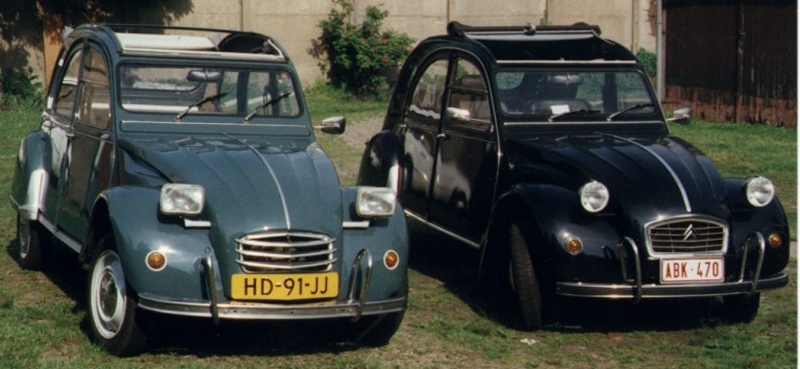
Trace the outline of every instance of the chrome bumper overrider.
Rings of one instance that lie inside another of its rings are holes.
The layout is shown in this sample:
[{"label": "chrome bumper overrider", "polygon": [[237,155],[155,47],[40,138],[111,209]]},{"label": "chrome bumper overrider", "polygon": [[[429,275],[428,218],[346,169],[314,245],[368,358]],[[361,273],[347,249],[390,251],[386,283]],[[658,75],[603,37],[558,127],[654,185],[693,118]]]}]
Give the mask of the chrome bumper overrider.
[{"label": "chrome bumper overrider", "polygon": [[739,294],[750,294],[761,291],[786,286],[790,279],[785,272],[766,278],[759,278],[764,258],[766,241],[763,235],[755,232],[752,236],[758,241],[758,259],[756,263],[753,280],[744,280],[748,252],[744,252],[739,271],[738,280],[724,283],[671,285],[643,284],[639,249],[634,240],[626,237],[619,245],[620,265],[622,269],[623,279],[628,280],[629,272],[626,267],[626,262],[624,257],[626,248],[632,252],[634,264],[632,282],[624,284],[605,284],[578,282],[556,282],[556,293],[565,296],[616,299],[632,299],[635,303],[645,298],[665,298],[706,297]]},{"label": "chrome bumper overrider", "polygon": [[[355,322],[363,315],[374,315],[401,312],[406,309],[407,295],[378,301],[366,301],[372,274],[373,262],[369,250],[363,249],[356,255],[351,268],[349,289],[346,300],[342,300],[304,304],[286,304],[228,301],[220,300],[217,290],[217,281],[212,250],[207,249],[205,257],[202,261],[210,300],[177,299],[144,293],[139,294],[138,306],[143,309],[159,313],[195,317],[203,317],[212,318],[215,324],[221,319],[244,319],[285,320],[337,318],[349,318]],[[366,257],[367,269],[362,273],[361,261]],[[356,282],[359,274],[364,276],[359,286]]]}]

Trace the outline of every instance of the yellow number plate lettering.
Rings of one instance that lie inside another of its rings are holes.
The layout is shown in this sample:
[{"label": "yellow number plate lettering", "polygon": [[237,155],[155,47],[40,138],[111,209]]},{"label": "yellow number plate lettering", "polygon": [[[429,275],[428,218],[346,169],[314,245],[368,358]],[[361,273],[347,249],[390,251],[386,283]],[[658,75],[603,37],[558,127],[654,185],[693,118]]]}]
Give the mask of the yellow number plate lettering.
[{"label": "yellow number plate lettering", "polygon": [[295,273],[279,274],[233,274],[232,279],[232,298],[236,300],[272,300],[285,301],[319,299],[330,299],[338,297],[339,278],[337,273],[333,272],[325,273],[307,273],[299,274]]}]

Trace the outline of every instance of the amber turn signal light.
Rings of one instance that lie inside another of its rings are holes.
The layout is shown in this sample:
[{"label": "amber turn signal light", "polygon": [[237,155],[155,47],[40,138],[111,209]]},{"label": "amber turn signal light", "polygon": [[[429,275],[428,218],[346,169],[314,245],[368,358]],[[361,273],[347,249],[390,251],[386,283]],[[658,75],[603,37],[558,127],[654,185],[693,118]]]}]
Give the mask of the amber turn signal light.
[{"label": "amber turn signal light", "polygon": [[399,262],[399,254],[393,250],[388,250],[384,255],[384,264],[387,269],[392,270],[396,268],[398,266]]},{"label": "amber turn signal light", "polygon": [[783,241],[782,242],[782,238],[778,233],[774,233],[768,236],[768,243],[770,247],[775,248],[777,248],[781,246]]},{"label": "amber turn signal light", "polygon": [[146,261],[147,266],[152,270],[157,271],[162,270],[166,265],[167,260],[165,255],[160,252],[154,251],[147,254]]},{"label": "amber turn signal light", "polygon": [[566,239],[565,247],[566,251],[573,255],[575,255],[581,252],[582,248],[582,243],[580,239],[576,237],[572,236]]}]

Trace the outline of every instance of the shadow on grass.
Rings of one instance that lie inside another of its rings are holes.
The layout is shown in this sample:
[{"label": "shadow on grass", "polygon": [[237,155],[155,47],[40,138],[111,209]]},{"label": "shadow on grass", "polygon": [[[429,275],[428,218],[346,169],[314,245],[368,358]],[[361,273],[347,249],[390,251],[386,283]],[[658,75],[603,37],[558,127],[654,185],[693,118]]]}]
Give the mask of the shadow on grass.
[{"label": "shadow on grass", "polygon": [[[149,341],[146,353],[190,355],[201,357],[239,355],[264,356],[275,356],[326,353],[338,353],[356,350],[361,347],[349,342],[351,324],[346,320],[287,321],[221,321],[219,325],[213,325],[211,319],[191,318],[151,313],[139,309],[137,313],[143,324],[143,329],[147,332]],[[71,313],[82,317],[79,329],[90,339],[91,333],[86,299],[87,273],[79,267],[76,253],[64,246],[58,245],[49,245],[41,272],[68,297],[76,303]],[[5,249],[12,259],[18,260],[18,251],[17,240],[13,239]]]},{"label": "shadow on grass", "polygon": [[[718,314],[723,303],[716,298],[696,299],[669,299],[647,300],[635,305],[629,300],[583,299],[552,296],[545,301],[544,330],[570,332],[613,332],[648,331],[669,331],[691,329],[726,324]],[[448,290],[470,306],[473,311],[509,328],[515,328],[516,317],[508,311],[513,303],[510,299],[506,302],[500,301],[492,307],[483,297],[478,277],[479,251],[433,231],[418,223],[410,222],[411,252],[409,267],[420,273],[441,281]]]}]

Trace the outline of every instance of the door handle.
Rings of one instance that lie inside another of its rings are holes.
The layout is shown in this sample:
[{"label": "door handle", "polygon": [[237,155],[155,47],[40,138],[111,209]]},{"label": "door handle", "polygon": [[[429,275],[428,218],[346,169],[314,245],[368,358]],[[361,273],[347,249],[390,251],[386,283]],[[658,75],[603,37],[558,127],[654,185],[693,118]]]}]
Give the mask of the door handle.
[{"label": "door handle", "polygon": [[442,141],[450,139],[448,138],[450,137],[446,134],[444,133],[440,133],[436,135],[437,140],[442,140]]}]

